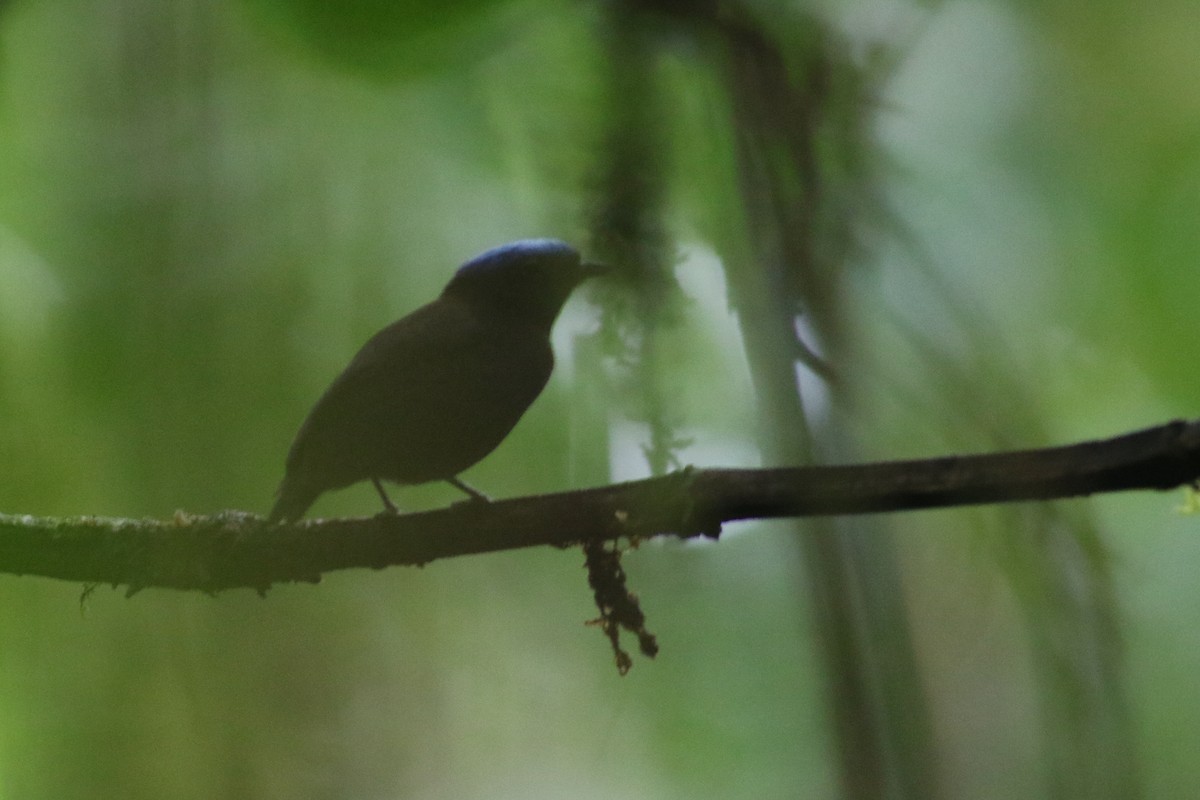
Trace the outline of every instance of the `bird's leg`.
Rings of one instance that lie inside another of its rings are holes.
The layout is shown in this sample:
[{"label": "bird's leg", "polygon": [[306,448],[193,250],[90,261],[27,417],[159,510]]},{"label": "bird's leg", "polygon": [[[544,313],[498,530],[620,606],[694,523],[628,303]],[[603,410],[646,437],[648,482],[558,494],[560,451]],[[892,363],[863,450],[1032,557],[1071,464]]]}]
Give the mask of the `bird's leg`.
[{"label": "bird's leg", "polygon": [[387,512],[393,514],[400,514],[399,510],[395,504],[391,501],[384,488],[381,482],[378,478],[373,477],[371,480],[379,495],[384,505]]},{"label": "bird's leg", "polygon": [[474,502],[491,502],[491,498],[470,486],[457,477],[451,477],[446,481],[450,484],[469,495]]}]

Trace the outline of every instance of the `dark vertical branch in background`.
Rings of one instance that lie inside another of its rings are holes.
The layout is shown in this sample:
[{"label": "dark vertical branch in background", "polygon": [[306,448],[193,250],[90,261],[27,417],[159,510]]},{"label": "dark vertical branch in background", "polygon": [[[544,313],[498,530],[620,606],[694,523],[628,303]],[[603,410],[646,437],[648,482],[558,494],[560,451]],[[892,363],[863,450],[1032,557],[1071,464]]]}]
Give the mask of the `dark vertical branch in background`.
[{"label": "dark vertical branch in background", "polygon": [[[796,375],[799,362],[828,380],[843,365],[837,362],[841,349],[840,281],[853,243],[855,219],[836,206],[832,182],[825,179],[838,155],[852,145],[828,132],[833,115],[865,116],[868,112],[858,79],[849,84],[854,91],[835,86],[835,79],[856,74],[845,44],[834,39],[817,18],[803,19],[808,47],[798,63],[746,15],[717,22],[736,139],[738,171],[754,263],[741,264],[725,259],[730,293],[740,319],[763,422],[761,448],[771,464],[813,462],[814,438]],[[884,530],[869,530],[857,521],[820,521],[800,529],[806,579],[827,676],[843,793],[848,798],[929,798],[938,796],[931,724],[915,660],[892,543]],[[805,330],[816,336],[833,363],[832,372],[799,335],[801,314]],[[865,165],[847,162],[850,172]]]},{"label": "dark vertical branch in background", "polygon": [[[746,242],[720,244],[731,299],[739,317],[758,405],[760,450],[768,464],[798,464],[821,458],[854,461],[835,422],[853,400],[837,377],[856,369],[843,314],[845,273],[857,257],[865,221],[906,239],[878,198],[871,104],[896,53],[877,48],[861,63],[823,20],[804,14],[762,22],[740,3],[618,0],[604,4],[609,87],[605,158],[592,219],[594,252],[620,267],[632,292],[614,292],[606,304],[607,352],[625,355],[652,431],[646,455],[655,473],[667,468],[679,443],[664,393],[655,332],[671,321],[672,255],[661,220],[666,187],[664,121],[670,118],[656,78],[658,55],[665,41],[686,39],[709,58],[727,92]],[[930,715],[917,667],[893,543],[881,520],[813,521],[797,531],[827,680],[844,797],[930,798],[940,796]],[[1053,797],[1136,797],[1136,770],[1120,673],[1120,651],[1111,578],[1095,529],[1085,522],[1070,525],[1050,511],[1044,520],[1022,520],[1009,567],[1027,616],[1047,726],[1048,782]],[[951,296],[943,301],[977,356],[1002,370],[1012,361],[979,341],[989,333]],[[960,415],[1004,401],[988,370],[975,370],[957,398]],[[814,427],[797,372],[806,369],[832,395],[831,424]],[[927,366],[935,379],[945,356],[933,346]]]},{"label": "dark vertical branch in background", "polygon": [[[604,329],[616,338],[609,351],[629,354],[645,399],[643,414],[652,427],[647,457],[655,473],[667,468],[678,443],[658,383],[662,374],[654,332],[670,320],[670,301],[675,289],[661,209],[665,192],[663,124],[668,117],[655,77],[663,34],[688,36],[712,54],[730,98],[745,219],[752,258],[748,264],[725,259],[730,295],[739,315],[759,407],[761,451],[771,465],[812,462],[813,440],[797,377],[798,362],[827,378],[832,373],[798,334],[801,311],[808,330],[820,336],[826,352],[836,352],[840,339],[840,271],[851,247],[853,218],[828,200],[821,170],[828,169],[820,138],[836,102],[851,103],[858,97],[831,97],[832,67],[847,58],[815,19],[804,19],[800,31],[808,34],[807,60],[798,66],[748,17],[729,18],[717,3],[627,0],[605,4],[610,95],[603,175],[593,216],[593,251],[620,268],[634,293],[610,297]],[[887,538],[819,521],[799,532],[828,679],[843,789],[846,797],[935,798],[930,728],[911,647],[892,551]],[[858,107],[837,113],[862,114]]]},{"label": "dark vertical branch in background", "polygon": [[663,223],[667,163],[664,124],[666,116],[658,84],[658,25],[632,2],[614,2],[605,6],[607,27],[601,40],[606,50],[607,83],[606,128],[591,224],[591,252],[617,269],[624,288],[612,290],[604,304],[606,318],[602,330],[605,351],[615,354],[632,376],[640,407],[631,413],[649,424],[650,441],[643,449],[652,474],[663,474],[675,465],[674,453],[682,443],[675,434],[675,418],[663,394],[662,380],[666,370],[661,361],[658,332],[671,323],[679,291],[672,272],[676,257]]}]

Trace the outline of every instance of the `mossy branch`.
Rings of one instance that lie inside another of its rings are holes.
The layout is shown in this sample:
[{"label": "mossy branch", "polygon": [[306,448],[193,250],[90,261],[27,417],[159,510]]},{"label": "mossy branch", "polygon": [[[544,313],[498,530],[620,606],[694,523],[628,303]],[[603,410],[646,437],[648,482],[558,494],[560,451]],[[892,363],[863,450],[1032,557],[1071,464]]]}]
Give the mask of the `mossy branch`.
[{"label": "mossy branch", "polygon": [[236,511],[201,517],[180,512],[171,520],[136,520],[90,517],[58,519],[0,514],[0,573],[43,576],[84,583],[127,585],[132,591],[152,587],[213,592],[242,586],[262,591],[279,582],[316,582],[323,573],[341,569],[424,564],[437,559],[541,545],[567,547],[584,542],[619,539],[638,540],[660,535],[717,537],[724,523],[748,519],[874,513],[1012,501],[1041,501],[1127,490],[1163,490],[1200,481],[1200,421],[1175,422],[1109,439],[1044,449],[855,465],[762,469],[689,469],[663,477],[563,493],[482,503],[469,501],[440,510],[392,516],[307,521],[288,525],[267,525],[260,516]]}]

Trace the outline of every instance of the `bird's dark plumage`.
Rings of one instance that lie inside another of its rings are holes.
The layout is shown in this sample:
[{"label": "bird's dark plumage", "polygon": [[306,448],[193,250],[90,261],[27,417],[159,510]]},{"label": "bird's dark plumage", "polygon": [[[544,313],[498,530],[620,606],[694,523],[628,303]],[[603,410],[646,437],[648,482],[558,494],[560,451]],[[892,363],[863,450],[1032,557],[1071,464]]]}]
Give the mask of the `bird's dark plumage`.
[{"label": "bird's dark plumage", "polygon": [[269,520],[298,520],[322,492],[366,480],[411,484],[451,479],[486,456],[503,440],[544,387],[555,363],[549,341],[550,329],[571,291],[596,269],[582,262],[576,250],[557,240],[539,239],[516,242],[487,251],[461,267],[438,298],[373,335],[324,393],[301,426],[288,455],[285,475]]}]

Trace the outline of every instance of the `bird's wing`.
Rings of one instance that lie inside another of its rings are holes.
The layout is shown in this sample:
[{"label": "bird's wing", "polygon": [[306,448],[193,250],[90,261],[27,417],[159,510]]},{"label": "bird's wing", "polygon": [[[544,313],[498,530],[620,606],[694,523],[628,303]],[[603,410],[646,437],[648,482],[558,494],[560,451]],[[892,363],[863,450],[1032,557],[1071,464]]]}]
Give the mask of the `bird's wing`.
[{"label": "bird's wing", "polygon": [[553,363],[547,342],[493,328],[456,303],[432,303],[384,329],[369,340],[318,401],[299,432],[288,459],[288,472],[318,470],[329,488],[370,477],[386,477],[408,483],[450,477],[486,455],[513,426],[544,385]]}]

